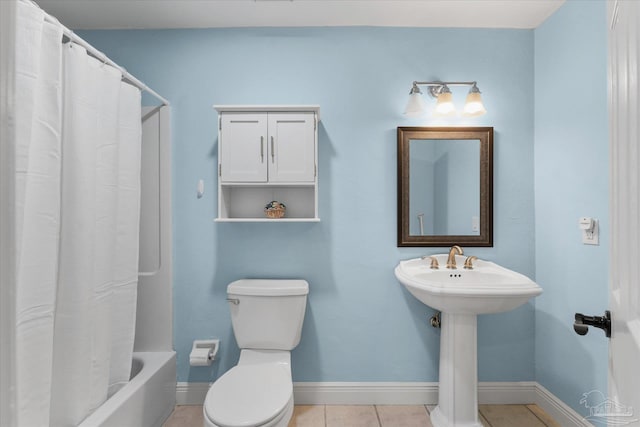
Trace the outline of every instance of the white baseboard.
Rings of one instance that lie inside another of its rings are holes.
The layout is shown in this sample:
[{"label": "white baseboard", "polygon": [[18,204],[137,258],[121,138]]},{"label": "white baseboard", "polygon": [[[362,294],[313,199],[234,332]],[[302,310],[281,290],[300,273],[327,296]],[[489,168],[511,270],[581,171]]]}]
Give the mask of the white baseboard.
[{"label": "white baseboard", "polygon": [[[436,405],[438,396],[438,382],[295,382],[293,386],[295,404],[320,405],[412,405],[419,404]],[[590,423],[545,388],[536,382],[480,382],[478,386],[478,399],[480,404],[537,404],[563,427],[594,427]],[[176,405],[202,405],[209,387],[210,383],[198,383],[178,382],[176,390]]]},{"label": "white baseboard", "polygon": [[176,386],[176,405],[203,405],[206,395],[211,383],[193,382],[178,382]]},{"label": "white baseboard", "polygon": [[411,404],[437,404],[438,383],[432,382],[297,382],[293,384],[294,394],[294,401],[298,404],[356,405]]},{"label": "white baseboard", "polygon": [[536,383],[536,398],[534,402],[561,425],[564,427],[595,427],[591,423],[586,420],[575,411],[559,399],[548,390],[540,384]]},{"label": "white baseboard", "polygon": [[537,383],[532,381],[524,381],[520,382],[479,382],[478,387],[478,400],[479,404],[530,404],[535,401],[536,389]]},{"label": "white baseboard", "polygon": [[[437,404],[438,392],[438,382],[359,382],[355,383],[335,382],[299,382],[294,384],[294,402],[301,404],[348,404],[352,405],[365,404],[391,405],[396,404],[418,404],[433,405]],[[533,403],[535,396],[535,382],[481,382],[478,387],[479,399],[480,404],[506,404]]]}]

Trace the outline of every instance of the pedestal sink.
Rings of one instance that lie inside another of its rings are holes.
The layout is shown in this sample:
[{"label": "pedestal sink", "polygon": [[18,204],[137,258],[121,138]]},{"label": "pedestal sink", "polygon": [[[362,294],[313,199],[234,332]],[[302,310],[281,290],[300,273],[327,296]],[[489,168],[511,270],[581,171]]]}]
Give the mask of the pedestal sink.
[{"label": "pedestal sink", "polygon": [[431,257],[436,259],[440,267],[436,269],[430,268],[430,259],[417,258],[400,262],[395,271],[396,277],[412,295],[425,304],[441,312],[441,331],[438,404],[431,414],[431,420],[434,427],[483,427],[478,418],[477,385],[477,315],[511,310],[525,303],[531,298],[542,294],[542,288],[525,276],[488,261],[476,260],[471,270],[462,268],[466,257],[458,255],[454,256],[458,269],[445,269],[448,255],[441,254]]}]

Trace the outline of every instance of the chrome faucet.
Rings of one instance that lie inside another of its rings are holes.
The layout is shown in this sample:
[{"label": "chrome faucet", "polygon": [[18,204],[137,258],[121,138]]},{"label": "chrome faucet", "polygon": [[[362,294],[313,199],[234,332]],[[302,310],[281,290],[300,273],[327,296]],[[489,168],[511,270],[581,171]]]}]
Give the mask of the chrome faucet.
[{"label": "chrome faucet", "polygon": [[447,270],[448,269],[457,269],[455,258],[456,253],[459,255],[463,255],[464,253],[463,249],[459,246],[455,245],[450,248],[450,249],[446,265]]}]

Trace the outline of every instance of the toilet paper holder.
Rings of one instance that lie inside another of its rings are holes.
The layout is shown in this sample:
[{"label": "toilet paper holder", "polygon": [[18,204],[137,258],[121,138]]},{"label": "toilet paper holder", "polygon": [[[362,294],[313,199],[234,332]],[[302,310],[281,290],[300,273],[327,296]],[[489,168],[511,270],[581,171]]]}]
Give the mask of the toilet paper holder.
[{"label": "toilet paper holder", "polygon": [[212,339],[210,340],[194,340],[190,356],[190,366],[209,366],[214,361],[219,349],[220,339]]}]

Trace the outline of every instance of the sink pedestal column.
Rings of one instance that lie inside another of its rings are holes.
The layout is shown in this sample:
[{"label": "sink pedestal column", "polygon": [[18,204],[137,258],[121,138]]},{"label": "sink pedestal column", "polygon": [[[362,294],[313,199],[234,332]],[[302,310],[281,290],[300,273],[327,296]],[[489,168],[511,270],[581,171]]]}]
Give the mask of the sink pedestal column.
[{"label": "sink pedestal column", "polygon": [[477,314],[454,314],[442,312],[441,317],[441,329],[438,406],[431,412],[431,421],[434,427],[483,427],[478,418],[477,379]]}]

